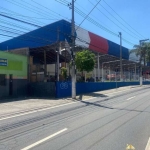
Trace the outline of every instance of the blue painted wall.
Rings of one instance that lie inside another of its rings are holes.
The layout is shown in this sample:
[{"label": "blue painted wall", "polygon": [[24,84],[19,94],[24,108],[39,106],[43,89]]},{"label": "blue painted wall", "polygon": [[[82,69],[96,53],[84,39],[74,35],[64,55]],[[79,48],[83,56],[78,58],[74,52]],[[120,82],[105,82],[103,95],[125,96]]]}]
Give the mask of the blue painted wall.
[{"label": "blue painted wall", "polygon": [[[135,85],[139,85],[139,82],[117,82],[117,86],[116,83],[116,82],[89,82],[87,83],[76,83],[76,91],[77,95],[87,93],[99,91],[111,89],[116,88],[116,86],[119,87]],[[56,97],[58,98],[62,98],[66,97],[71,96],[71,82],[57,82],[56,85]],[[150,84],[150,82],[143,82],[144,85],[149,84]]]}]

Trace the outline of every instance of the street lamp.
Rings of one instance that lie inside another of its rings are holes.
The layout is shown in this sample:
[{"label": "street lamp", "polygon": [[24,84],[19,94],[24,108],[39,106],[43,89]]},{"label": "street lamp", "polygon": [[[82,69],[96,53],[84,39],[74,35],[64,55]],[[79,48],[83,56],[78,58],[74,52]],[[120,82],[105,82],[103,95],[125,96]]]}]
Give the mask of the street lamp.
[{"label": "street lamp", "polygon": [[[141,58],[140,59],[140,86],[144,85],[143,84],[142,71]],[[139,40],[140,48],[141,50],[142,42],[147,41],[150,39],[145,39],[143,40]],[[141,56],[140,55],[140,57],[141,57]]]}]

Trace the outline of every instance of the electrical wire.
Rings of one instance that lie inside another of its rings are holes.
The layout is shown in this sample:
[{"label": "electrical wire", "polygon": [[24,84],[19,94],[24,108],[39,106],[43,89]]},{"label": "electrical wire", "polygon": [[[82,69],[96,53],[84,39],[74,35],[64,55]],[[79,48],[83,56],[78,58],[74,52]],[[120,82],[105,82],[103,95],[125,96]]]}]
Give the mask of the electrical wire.
[{"label": "electrical wire", "polygon": [[[132,37],[139,40],[139,38],[138,38],[134,35],[131,34],[125,30],[116,23],[111,19],[97,7],[95,8],[100,12],[109,20],[114,24],[121,29],[123,30],[121,31],[123,31]],[[87,0],[93,5],[95,5],[89,0]],[[135,33],[130,30],[128,31],[132,32],[133,34]],[[127,29],[122,23],[121,24]],[[101,6],[103,7],[102,4]],[[111,13],[110,14],[113,16]],[[114,18],[116,19],[115,16]],[[119,22],[118,19],[117,21]]]},{"label": "electrical wire", "polygon": [[[115,33],[105,27],[90,17],[88,15],[87,20],[96,26],[109,33],[117,37],[118,37],[118,34]],[[80,8],[75,7],[75,12],[76,12],[81,16],[84,18],[86,17],[86,14],[79,9]],[[57,0],[59,3],[61,1],[62,4],[66,6],[67,6],[67,1],[63,0]],[[127,40],[123,39],[124,41],[125,42],[133,46],[134,44],[130,42]]]},{"label": "electrical wire", "polygon": [[105,0],[102,1],[116,14],[124,23],[125,23],[133,30],[142,37],[145,38],[145,37],[136,30],[126,21],[112,8]]},{"label": "electrical wire", "polygon": [[96,4],[91,10],[84,18],[80,24],[79,25],[77,29],[76,28],[76,32],[78,29],[87,18],[91,13],[97,6],[100,2],[102,0],[99,0]]},{"label": "electrical wire", "polygon": [[[22,21],[21,22],[23,21],[16,19],[18,20],[15,19],[15,21]],[[13,19],[15,18],[10,17],[12,18],[9,17],[9,19]],[[24,23],[28,23],[28,22],[22,22]],[[33,25],[32,23],[31,25]],[[39,25],[38,27],[40,27]],[[35,24],[34,25],[35,27]],[[56,31],[55,30],[55,32],[56,32]],[[70,36],[70,35],[69,34],[69,36]],[[81,39],[80,38],[80,40],[81,40]]]},{"label": "electrical wire", "polygon": [[57,15],[57,17],[60,16],[63,18],[67,19],[69,21],[71,20],[66,17],[60,14],[55,12],[56,11],[51,10],[45,6],[33,0],[31,0],[31,1],[44,8],[44,9],[48,9],[47,10],[52,12],[52,13]]},{"label": "electrical wire", "polygon": [[[50,16],[50,13],[48,13],[44,11],[45,12],[42,11],[38,8],[39,9],[36,9],[37,7],[31,7],[32,5],[31,4],[27,6],[22,4],[23,3],[17,2],[19,1],[16,2],[15,0],[11,1],[9,0],[5,0],[8,2],[18,6],[25,9],[26,10],[28,10],[32,12],[41,16],[47,17],[48,16],[49,16],[53,18],[54,18],[53,15]],[[28,2],[23,2],[26,3]],[[30,5],[31,5],[31,6],[30,6]]]}]

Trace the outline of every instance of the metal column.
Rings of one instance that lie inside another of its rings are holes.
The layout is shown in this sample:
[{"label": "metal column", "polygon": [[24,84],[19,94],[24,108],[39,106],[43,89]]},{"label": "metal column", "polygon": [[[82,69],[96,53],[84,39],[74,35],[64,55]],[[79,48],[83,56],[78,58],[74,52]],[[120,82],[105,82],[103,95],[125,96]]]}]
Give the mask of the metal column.
[{"label": "metal column", "polygon": [[136,63],[135,65],[135,82],[136,80]]},{"label": "metal column", "polygon": [[103,72],[104,74],[103,63],[102,66],[102,82],[104,82],[104,77]]},{"label": "metal column", "polygon": [[130,73],[130,69],[128,67],[129,75],[129,81],[131,81]]},{"label": "metal column", "polygon": [[110,70],[110,64],[109,67],[109,83],[111,81]]},{"label": "metal column", "polygon": [[97,59],[97,64],[98,66],[97,67],[98,79],[100,79],[100,69],[99,58],[99,54],[98,52]]},{"label": "metal column", "polygon": [[96,83],[96,68],[94,68],[94,80]]},{"label": "metal column", "polygon": [[47,73],[47,69],[46,58],[46,50],[44,50],[44,77],[46,78]]}]

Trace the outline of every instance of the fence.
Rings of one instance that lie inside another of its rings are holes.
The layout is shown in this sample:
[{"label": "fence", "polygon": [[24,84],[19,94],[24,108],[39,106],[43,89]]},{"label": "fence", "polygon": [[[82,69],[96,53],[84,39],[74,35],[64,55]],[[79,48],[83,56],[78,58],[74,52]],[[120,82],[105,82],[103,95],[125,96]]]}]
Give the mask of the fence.
[{"label": "fence", "polygon": [[[139,82],[84,82],[82,83],[76,83],[76,93],[77,95],[80,94],[88,93],[93,92],[105,90],[121,87],[125,86],[138,85],[139,85]],[[71,82],[57,82],[56,85],[56,96],[57,98],[61,98],[71,96]],[[143,82],[143,84],[150,84],[150,82]]]},{"label": "fence", "polygon": [[35,83],[30,83],[28,87],[29,95],[29,96],[43,98],[41,97],[45,98],[43,97],[48,98],[55,97],[55,82],[39,82]]}]

